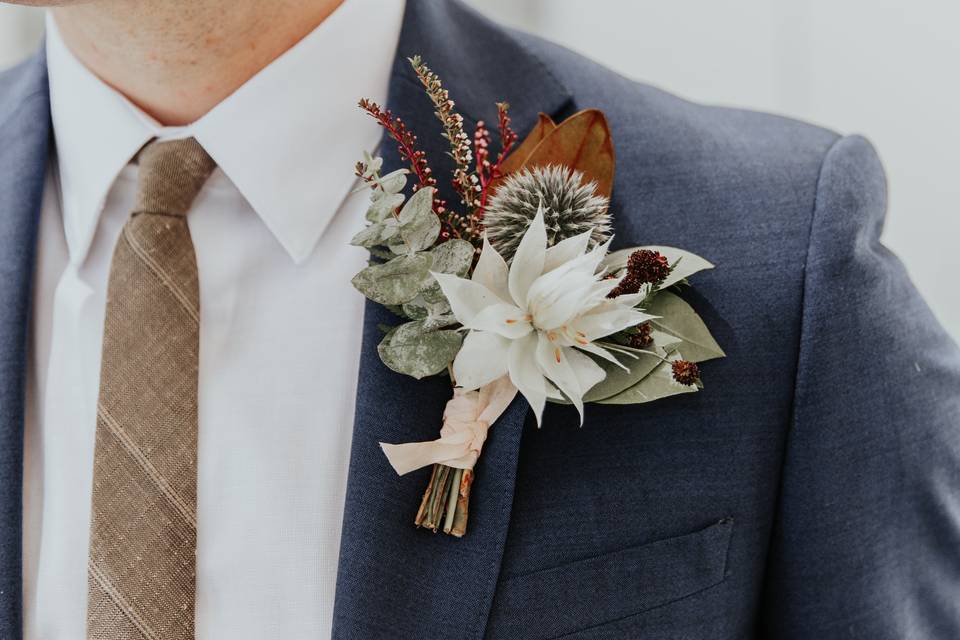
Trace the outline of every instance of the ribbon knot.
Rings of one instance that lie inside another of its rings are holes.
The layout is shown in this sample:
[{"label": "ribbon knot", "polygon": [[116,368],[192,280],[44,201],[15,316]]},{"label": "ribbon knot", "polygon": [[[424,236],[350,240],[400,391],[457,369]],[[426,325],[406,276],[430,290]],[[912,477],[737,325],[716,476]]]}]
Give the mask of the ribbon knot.
[{"label": "ribbon knot", "polygon": [[518,391],[506,375],[476,390],[468,391],[455,387],[453,398],[446,403],[439,438],[432,441],[397,444],[379,443],[394,470],[401,475],[429,465],[439,463],[453,468],[473,469],[485,442],[490,427],[511,403]]}]

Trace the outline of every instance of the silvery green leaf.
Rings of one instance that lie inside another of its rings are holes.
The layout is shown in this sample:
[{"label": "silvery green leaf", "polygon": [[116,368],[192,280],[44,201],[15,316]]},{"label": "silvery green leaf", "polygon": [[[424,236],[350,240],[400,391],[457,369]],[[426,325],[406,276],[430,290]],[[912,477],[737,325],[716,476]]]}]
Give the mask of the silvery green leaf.
[{"label": "silvery green leaf", "polygon": [[372,196],[372,202],[366,213],[366,219],[371,222],[380,222],[393,218],[393,212],[404,203],[405,198],[402,193],[392,194],[385,194],[376,190]]},{"label": "silvery green leaf", "polygon": [[701,319],[687,303],[671,292],[660,291],[643,311],[658,317],[649,321],[652,328],[681,339],[683,343],[680,348],[691,362],[701,362],[726,355],[716,342]]},{"label": "silvery green leaf", "polygon": [[[671,362],[663,362],[658,365],[635,385],[616,395],[599,401],[602,404],[633,404],[644,403],[679,394],[697,392],[699,387],[692,385],[683,385],[675,381],[672,374]],[[680,353],[676,353],[670,357],[671,361],[681,358]]]},{"label": "silvery green leaf", "polygon": [[[470,268],[474,254],[473,245],[467,241],[456,239],[451,239],[433,248],[429,253],[433,258],[433,264],[430,270],[432,272],[453,274],[462,277],[466,275]],[[442,304],[449,310],[449,305],[433,275],[428,275],[422,284],[421,293],[424,299],[431,304]]]},{"label": "silvery green leaf", "polygon": [[428,249],[433,245],[439,234],[441,226],[438,218],[432,208],[433,195],[434,191],[432,187],[426,187],[417,191],[404,205],[399,215],[399,224],[400,236],[405,244],[408,253],[414,253]]},{"label": "silvery green leaf", "polygon": [[418,254],[401,256],[384,263],[369,266],[353,277],[352,284],[367,297],[376,302],[387,305],[400,305],[413,299],[418,294],[421,282],[428,274],[432,260],[428,254]]},{"label": "silvery green leaf", "polygon": [[402,310],[404,314],[412,320],[422,320],[427,318],[429,314],[428,310],[421,298],[418,295],[415,299],[402,305]]},{"label": "silvery green leaf", "polygon": [[395,236],[398,230],[397,220],[391,217],[383,221],[369,225],[358,233],[352,238],[350,243],[355,246],[361,246],[369,249],[386,243]]},{"label": "silvery green leaf", "polygon": [[458,323],[457,319],[452,313],[434,314],[431,311],[431,315],[424,319],[424,328],[427,330],[433,330],[442,328],[452,326]]},{"label": "silvery green leaf", "polygon": [[350,244],[354,246],[369,247],[375,246],[380,244],[380,235],[382,231],[382,226],[379,222],[367,226],[359,232],[351,239]]},{"label": "silvery green leaf", "polygon": [[422,321],[415,321],[400,326],[396,331],[384,338],[378,346],[378,352],[384,364],[393,370],[418,379],[439,373],[446,369],[459,350],[463,337],[458,331],[427,331]]},{"label": "silvery green leaf", "polygon": [[381,177],[377,184],[379,189],[385,194],[398,194],[406,187],[408,169],[398,169],[386,175]]},{"label": "silvery green leaf", "polygon": [[660,286],[662,290],[702,270],[714,268],[713,264],[697,255],[677,248],[665,246],[643,246],[625,249],[610,253],[604,259],[603,264],[608,271],[615,272],[626,267],[629,256],[634,252],[640,249],[647,249],[657,251],[664,255],[671,265],[676,264],[670,274]]},{"label": "silvery green leaf", "polygon": [[475,251],[473,245],[468,241],[457,239],[451,239],[437,246],[431,250],[433,261],[432,271],[441,273],[452,274],[462,277],[466,275],[472,263]]}]

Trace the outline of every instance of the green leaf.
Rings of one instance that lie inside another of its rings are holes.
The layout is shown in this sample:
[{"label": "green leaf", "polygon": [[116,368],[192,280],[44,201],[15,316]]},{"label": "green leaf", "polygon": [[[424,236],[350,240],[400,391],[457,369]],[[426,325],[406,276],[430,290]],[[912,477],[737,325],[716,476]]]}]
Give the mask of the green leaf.
[{"label": "green leaf", "polygon": [[419,292],[422,281],[428,276],[432,261],[430,254],[421,254],[400,256],[385,263],[368,266],[352,278],[352,284],[368,298],[381,304],[390,305],[400,305],[413,299]]},{"label": "green leaf", "polygon": [[[630,370],[625,370],[605,360],[591,356],[605,371],[606,377],[589,390],[584,397],[584,402],[601,402],[622,392],[634,385],[652,372],[676,347],[681,341],[661,334],[665,339],[666,348],[662,348],[658,345],[648,350],[639,350],[623,345],[615,344],[616,348],[638,357],[610,350],[613,355]],[[551,399],[547,401],[561,404],[570,404],[565,398],[559,400]],[[601,342],[598,346],[607,346]]]},{"label": "green leaf", "polygon": [[384,364],[393,370],[418,379],[444,371],[457,354],[461,345],[463,336],[460,332],[447,330],[439,331],[427,331],[422,320],[401,325],[393,332],[384,338],[378,346],[378,352]]},{"label": "green leaf", "polygon": [[657,251],[666,257],[670,264],[678,263],[660,286],[662,290],[700,271],[714,268],[713,264],[697,255],[677,248],[665,246],[643,246],[625,249],[610,253],[604,259],[603,264],[610,272],[616,272],[626,267],[629,256],[634,252],[640,249],[647,249]]},{"label": "green leaf", "polygon": [[361,246],[369,249],[384,244],[398,232],[398,226],[396,220],[392,218],[369,225],[358,233],[351,239],[350,244],[356,246]]},{"label": "green leaf", "polygon": [[[633,404],[644,403],[675,395],[694,392],[698,391],[698,387],[693,385],[682,385],[673,380],[670,362],[665,362],[658,365],[646,376],[637,383],[619,394],[599,401],[602,404]],[[671,356],[670,360],[681,359],[680,353]]]},{"label": "green leaf", "polygon": [[[661,358],[648,353],[630,350],[638,358],[633,358],[625,354],[615,353],[615,357],[626,366],[629,367],[629,372],[606,361],[597,359],[598,364],[605,369],[607,375],[604,379],[591,388],[584,397],[584,402],[596,402],[616,395],[634,385],[656,368],[661,362]],[[666,353],[659,349],[661,356],[665,357]]]},{"label": "green leaf", "polygon": [[367,211],[365,216],[368,221],[373,223],[382,222],[392,215],[396,209],[402,205],[405,199],[402,193],[385,193],[375,196]]},{"label": "green leaf", "polygon": [[452,274],[462,277],[466,275],[472,263],[474,255],[474,247],[470,242],[458,239],[451,239],[435,247],[431,252],[433,259],[432,271],[447,274]]},{"label": "green leaf", "polygon": [[[472,264],[474,253],[473,245],[467,241],[456,239],[451,239],[435,247],[430,253],[433,258],[432,272],[453,274],[463,278]],[[449,305],[438,284],[433,276],[428,274],[421,286],[421,295],[426,303],[434,305],[442,305],[449,310]]]},{"label": "green leaf", "polygon": [[660,291],[643,311],[658,317],[649,321],[653,329],[658,330],[681,339],[684,343],[679,347],[690,361],[701,362],[726,355],[716,342],[701,319],[687,303],[671,292]]},{"label": "green leaf", "polygon": [[433,245],[439,234],[441,226],[438,217],[433,213],[432,204],[434,191],[433,187],[426,187],[417,191],[406,203],[399,214],[399,225],[400,235],[406,247],[408,253],[414,253],[428,249]]}]

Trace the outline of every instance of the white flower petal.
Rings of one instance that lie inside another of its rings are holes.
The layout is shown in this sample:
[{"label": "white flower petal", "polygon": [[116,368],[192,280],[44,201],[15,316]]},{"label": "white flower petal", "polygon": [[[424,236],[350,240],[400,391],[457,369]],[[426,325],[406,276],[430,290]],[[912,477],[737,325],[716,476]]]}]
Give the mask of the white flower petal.
[{"label": "white flower petal", "polygon": [[536,354],[537,365],[544,376],[560,390],[568,400],[574,404],[580,415],[582,425],[583,413],[583,392],[580,387],[579,380],[571,366],[566,351],[571,351],[553,343],[544,333],[539,333]]},{"label": "white flower petal", "polygon": [[633,308],[620,306],[611,301],[598,306],[573,320],[570,324],[573,330],[584,339],[590,342],[644,322],[653,317]]},{"label": "white flower petal", "polygon": [[[582,394],[586,394],[592,388],[606,377],[606,373],[603,368],[588,356],[580,352],[573,348],[566,348],[563,355],[568,359],[570,366],[576,377]],[[583,416],[581,411],[581,427],[582,425]]]},{"label": "white flower petal", "polygon": [[498,296],[481,284],[449,274],[437,273],[431,273],[439,284],[442,291],[450,304],[452,312],[459,322],[465,326],[469,326],[475,316],[488,306],[502,303]]},{"label": "white flower petal", "polygon": [[604,243],[595,247],[589,252],[585,256],[590,267],[591,272],[596,272],[607,253],[613,238],[611,237]]},{"label": "white flower petal", "polygon": [[578,343],[573,345],[578,349],[595,355],[614,364],[627,371],[629,371],[629,367],[625,365],[607,350],[594,343]]},{"label": "white flower petal", "polygon": [[559,283],[555,290],[547,297],[536,296],[532,295],[536,288],[536,282],[531,289],[531,303],[528,310],[534,319],[534,324],[543,329],[553,329],[563,326],[579,315],[592,304],[589,300],[590,293],[595,283],[590,279],[584,279],[571,275],[566,284]]},{"label": "white flower petal", "polygon": [[508,371],[511,380],[527,400],[535,414],[538,426],[541,424],[543,411],[548,393],[547,382],[541,373],[536,363],[537,333],[531,333],[521,339],[513,341],[510,345]]},{"label": "white flower petal", "polygon": [[472,280],[483,285],[496,294],[505,302],[511,302],[511,298],[508,286],[508,277],[509,272],[507,264],[497,250],[492,246],[484,235],[482,251],[472,274]]},{"label": "white flower petal", "polygon": [[453,368],[453,374],[457,385],[469,390],[474,390],[505,375],[508,368],[508,356],[511,341],[494,333],[479,331],[470,331],[466,337],[454,361]]},{"label": "white flower petal", "polygon": [[509,290],[515,304],[522,308],[526,308],[528,291],[531,285],[543,272],[547,239],[542,208],[542,204],[535,217],[528,227],[520,242],[509,270],[508,282]]},{"label": "white flower petal", "polygon": [[509,339],[519,339],[534,329],[524,311],[511,304],[496,304],[487,307],[477,314],[467,326],[471,329],[493,332]]},{"label": "white flower petal", "polygon": [[587,231],[572,237],[567,238],[546,250],[543,272],[546,273],[582,255],[586,252],[593,231]]}]

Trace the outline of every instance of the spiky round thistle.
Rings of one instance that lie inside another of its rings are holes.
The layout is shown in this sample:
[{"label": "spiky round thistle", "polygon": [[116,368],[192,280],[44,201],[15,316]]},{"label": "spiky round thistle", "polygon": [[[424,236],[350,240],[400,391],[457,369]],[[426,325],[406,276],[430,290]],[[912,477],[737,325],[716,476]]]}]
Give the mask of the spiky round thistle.
[{"label": "spiky round thistle", "polygon": [[608,211],[609,198],[596,193],[596,182],[585,182],[583,173],[558,165],[551,165],[546,167],[524,168],[508,176],[495,192],[485,208],[483,222],[489,241],[506,260],[511,260],[523,235],[542,203],[548,243],[551,246],[565,239],[592,230],[591,246],[604,242],[610,235],[611,223]]}]

